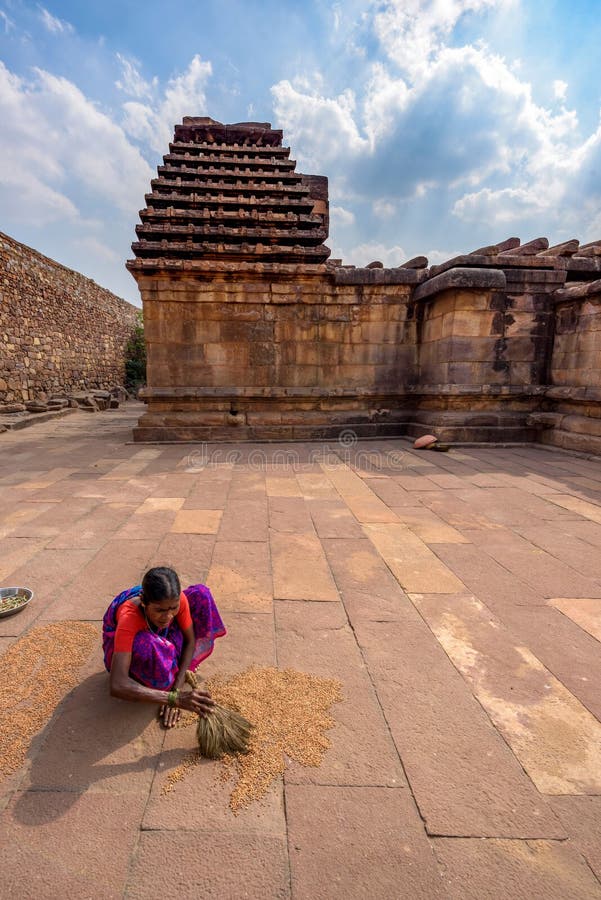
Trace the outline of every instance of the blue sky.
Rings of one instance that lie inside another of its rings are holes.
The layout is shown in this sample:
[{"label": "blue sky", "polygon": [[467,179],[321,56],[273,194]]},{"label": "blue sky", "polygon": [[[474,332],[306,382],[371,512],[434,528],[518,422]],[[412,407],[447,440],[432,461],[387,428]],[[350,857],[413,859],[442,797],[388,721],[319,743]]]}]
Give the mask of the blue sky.
[{"label": "blue sky", "polygon": [[545,234],[553,244],[576,236],[583,242],[601,238],[601,19],[598,0],[328,0],[217,0],[66,2],[0,1],[0,229],[84,274],[129,300],[139,303],[135,283],[124,268],[145,192],[167,146],[174,123],[186,115],[207,115],[224,122],[260,120],[281,128],[301,171],[330,177],[331,255],[359,265],[377,258],[392,266],[421,253],[433,262],[518,234],[524,241]]}]

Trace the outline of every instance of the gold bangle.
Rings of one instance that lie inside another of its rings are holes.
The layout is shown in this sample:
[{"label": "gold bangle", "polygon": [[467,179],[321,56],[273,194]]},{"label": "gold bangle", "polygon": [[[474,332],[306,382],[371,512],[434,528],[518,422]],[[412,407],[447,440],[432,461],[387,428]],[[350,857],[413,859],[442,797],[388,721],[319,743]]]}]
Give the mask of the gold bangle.
[{"label": "gold bangle", "polygon": [[169,692],[167,698],[167,702],[170,708],[176,707],[179,694],[179,690],[175,689]]}]

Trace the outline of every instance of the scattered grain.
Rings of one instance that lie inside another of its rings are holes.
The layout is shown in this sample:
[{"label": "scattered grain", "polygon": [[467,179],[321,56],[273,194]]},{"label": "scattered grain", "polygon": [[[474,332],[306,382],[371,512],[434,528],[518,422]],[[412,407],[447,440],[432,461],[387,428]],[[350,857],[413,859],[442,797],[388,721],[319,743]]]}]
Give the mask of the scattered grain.
[{"label": "scattered grain", "polygon": [[98,639],[97,627],[85,622],[65,621],[34,628],[12,645],[0,658],[0,756],[1,762],[0,779],[16,771],[23,763],[32,738],[46,723],[63,697],[77,682],[78,669],[86,661]]},{"label": "scattered grain", "polygon": [[[285,771],[286,757],[306,766],[318,767],[330,742],[325,732],[335,724],[328,712],[332,704],[342,699],[340,682],[288,669],[281,671],[275,668],[252,668],[227,679],[213,677],[204,686],[219,704],[239,712],[253,723],[248,753],[224,756],[219,762],[222,780],[236,779],[230,798],[230,807],[234,813],[265,795],[271,783]],[[162,793],[168,793],[201,758],[197,752],[187,754],[180,765],[166,778]],[[190,714],[181,717],[178,727],[194,725],[198,717]]]}]

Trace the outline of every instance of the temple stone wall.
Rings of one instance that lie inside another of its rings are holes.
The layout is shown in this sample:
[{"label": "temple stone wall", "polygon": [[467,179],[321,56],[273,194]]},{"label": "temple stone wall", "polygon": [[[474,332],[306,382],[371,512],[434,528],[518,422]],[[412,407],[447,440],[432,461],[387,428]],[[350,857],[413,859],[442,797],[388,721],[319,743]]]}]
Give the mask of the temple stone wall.
[{"label": "temple stone wall", "polygon": [[546,391],[543,411],[533,414],[531,418],[538,426],[540,439],[543,443],[588,453],[601,454],[601,280],[587,284],[576,285],[556,293],[555,330],[550,369],[550,385]]},{"label": "temple stone wall", "polygon": [[[294,281],[241,279],[203,284],[190,280],[147,278],[143,283],[145,330],[148,360],[148,412],[138,424],[156,436],[168,435],[168,428],[195,423],[190,436],[209,437],[265,435],[265,428],[280,428],[279,437],[308,436],[304,428],[341,422],[370,423],[366,405],[376,410],[391,396],[397,396],[399,383],[417,382],[417,325],[409,303],[410,287],[405,284],[390,285],[336,284],[331,272],[305,276],[299,272]],[[194,393],[189,385],[202,386]],[[287,424],[285,435],[281,430],[282,422]]]},{"label": "temple stone wall", "polygon": [[597,314],[592,312],[601,284],[601,240],[582,245],[575,238],[552,247],[544,236],[524,243],[516,236],[429,267],[427,257],[417,256],[392,269],[375,260],[362,269],[331,258],[327,245],[329,211],[327,178],[299,173],[281,132],[260,121],[224,124],[207,117],[184,117],[153,180],[127,266],[138,283],[144,306],[148,359],[147,410],[134,430],[134,440],[262,440],[335,438],[348,428],[358,437],[435,433],[442,441],[483,442],[563,441],[562,433],[579,429],[592,441],[601,422],[599,383],[586,377],[587,366],[598,372]]},{"label": "temple stone wall", "polygon": [[46,395],[95,388],[105,389],[124,382],[125,347],[136,321],[136,308],[84,276],[57,263],[0,232],[0,401],[16,401],[44,399]]},{"label": "temple stone wall", "polygon": [[565,299],[557,303],[555,314],[555,332],[551,368],[551,383],[557,385],[601,388],[601,285],[596,293],[583,298]]}]

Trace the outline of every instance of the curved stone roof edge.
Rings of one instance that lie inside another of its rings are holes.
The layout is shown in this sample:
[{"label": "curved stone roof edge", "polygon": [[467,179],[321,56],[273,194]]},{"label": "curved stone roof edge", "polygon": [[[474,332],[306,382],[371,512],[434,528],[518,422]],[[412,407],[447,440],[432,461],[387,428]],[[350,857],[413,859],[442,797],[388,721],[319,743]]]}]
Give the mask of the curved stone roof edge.
[{"label": "curved stone roof edge", "polygon": [[553,292],[552,299],[557,303],[573,300],[584,299],[588,297],[601,294],[601,279],[597,279],[589,282],[570,284]]},{"label": "curved stone roof edge", "polygon": [[502,269],[464,268],[452,268],[434,276],[418,286],[414,294],[414,300],[423,300],[445,290],[462,288],[473,289],[492,289],[503,290],[506,286],[506,276]]}]

